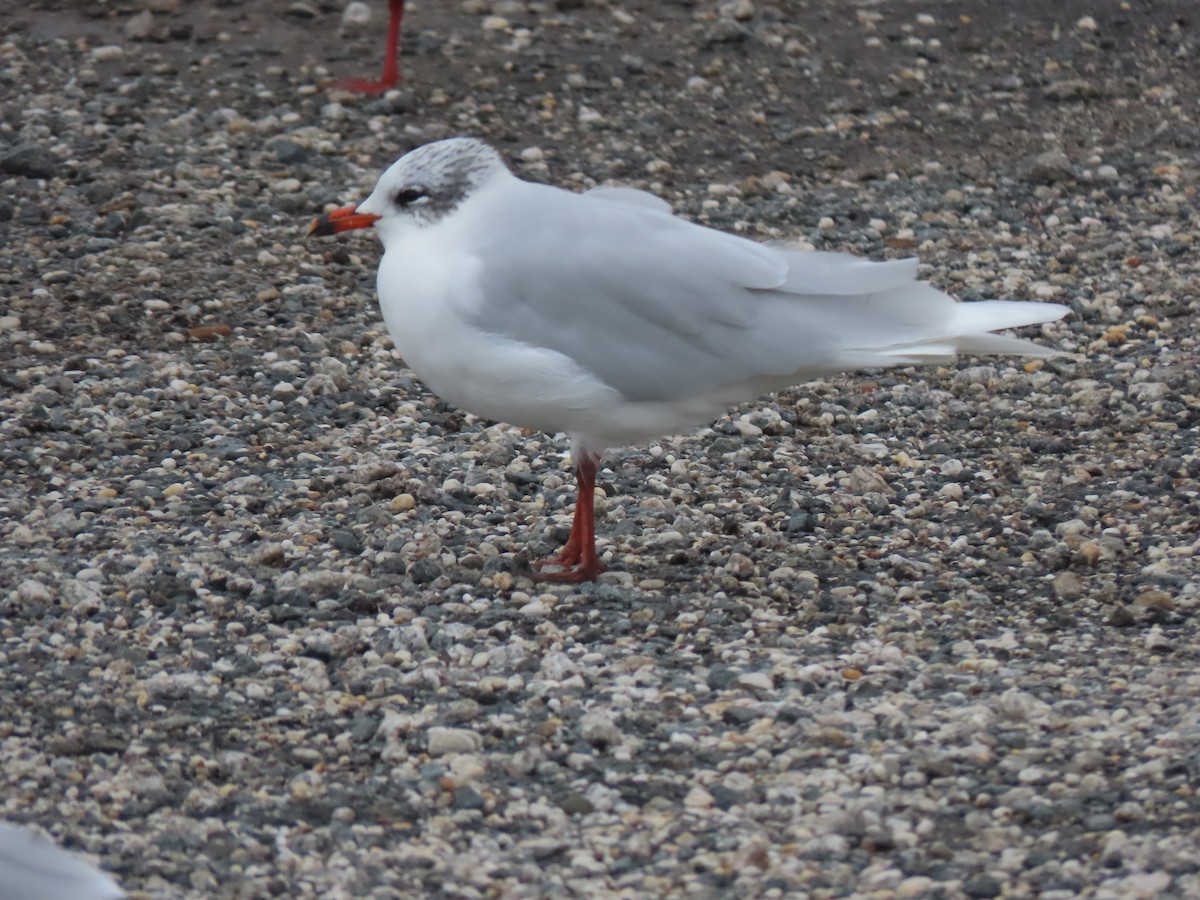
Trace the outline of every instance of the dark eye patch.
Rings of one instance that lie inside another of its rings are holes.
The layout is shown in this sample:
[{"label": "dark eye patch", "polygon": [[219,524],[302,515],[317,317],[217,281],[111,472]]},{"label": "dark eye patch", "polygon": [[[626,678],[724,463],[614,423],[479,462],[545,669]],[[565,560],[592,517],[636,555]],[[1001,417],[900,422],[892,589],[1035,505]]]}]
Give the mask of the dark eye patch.
[{"label": "dark eye patch", "polygon": [[393,197],[393,201],[398,207],[403,208],[429,196],[427,192],[418,188],[409,187],[398,190]]}]

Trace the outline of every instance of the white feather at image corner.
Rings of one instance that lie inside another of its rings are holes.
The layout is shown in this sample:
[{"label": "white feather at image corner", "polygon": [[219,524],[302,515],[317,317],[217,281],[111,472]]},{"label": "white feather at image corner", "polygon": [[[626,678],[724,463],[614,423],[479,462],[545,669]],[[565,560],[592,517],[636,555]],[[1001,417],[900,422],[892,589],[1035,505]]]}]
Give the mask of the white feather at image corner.
[{"label": "white feather at image corner", "polygon": [[0,822],[0,900],[119,900],[128,896],[110,876],[82,858],[64,850],[45,838],[26,829]]}]

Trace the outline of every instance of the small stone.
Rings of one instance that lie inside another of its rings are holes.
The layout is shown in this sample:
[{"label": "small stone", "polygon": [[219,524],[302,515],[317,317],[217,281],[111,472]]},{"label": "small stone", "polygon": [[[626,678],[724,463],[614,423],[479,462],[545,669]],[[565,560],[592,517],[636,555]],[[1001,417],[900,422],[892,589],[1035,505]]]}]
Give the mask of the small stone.
[{"label": "small stone", "polygon": [[1156,626],[1150,629],[1143,639],[1143,646],[1149,651],[1153,653],[1169,653],[1174,650],[1174,646],[1166,637],[1162,630]]},{"label": "small stone", "polygon": [[120,59],[124,56],[124,52],[123,48],[117,45],[102,45],[92,49],[90,56],[92,61],[101,63],[114,61]]},{"label": "small stone", "polygon": [[581,738],[594,746],[611,746],[619,743],[622,735],[621,731],[613,721],[611,715],[602,711],[594,711],[587,714],[580,720],[579,733]]},{"label": "small stone", "polygon": [[153,33],[155,20],[154,15],[149,9],[145,9],[130,18],[126,23],[124,29],[125,37],[132,41],[145,41],[150,39]]},{"label": "small stone", "polygon": [[36,580],[28,579],[19,584],[17,588],[17,597],[20,602],[28,604],[34,603],[39,604],[44,604],[52,602],[53,594],[48,587]]},{"label": "small stone", "polygon": [[1119,606],[1112,610],[1106,620],[1106,624],[1119,628],[1127,628],[1132,627],[1137,624],[1137,620],[1125,606]]},{"label": "small stone", "polygon": [[314,7],[302,2],[293,2],[286,10],[286,15],[301,20],[311,20],[317,16],[317,11]]},{"label": "small stone", "polygon": [[[1048,85],[1043,91],[1043,96],[1050,101],[1065,102],[1094,98],[1100,96],[1100,89],[1093,83],[1084,79],[1064,79]],[[1042,154],[1047,157],[1052,154]]]},{"label": "small stone", "polygon": [[219,337],[226,337],[232,334],[232,328],[227,325],[217,325],[194,326],[188,329],[188,335],[191,339],[199,341],[209,341],[217,339]]},{"label": "small stone", "polygon": [[758,690],[770,691],[774,689],[774,683],[772,678],[767,672],[750,672],[738,676],[737,683],[743,687]]},{"label": "small stone", "polygon": [[455,787],[453,797],[454,797],[453,804],[455,809],[476,810],[480,810],[484,809],[486,802],[485,798],[479,792],[469,785]]},{"label": "small stone", "polygon": [[690,809],[708,809],[714,806],[714,800],[713,795],[704,788],[698,785],[691,788],[685,796],[683,800],[684,807]]},{"label": "small stone", "polygon": [[486,765],[482,757],[472,754],[456,754],[449,762],[449,767],[455,778],[461,783],[477,779],[486,774]]},{"label": "small stone", "polygon": [[331,544],[338,550],[344,553],[357,554],[361,553],[363,549],[362,543],[358,536],[353,532],[345,529],[340,529],[331,533],[330,538]]},{"label": "small stone", "polygon": [[1050,151],[1039,154],[1027,161],[1024,166],[1023,176],[1025,180],[1035,184],[1044,184],[1048,185],[1073,180],[1074,174],[1070,160],[1061,151]]},{"label": "small stone", "polygon": [[307,149],[294,141],[283,139],[272,141],[268,148],[275,153],[278,160],[285,165],[291,166],[306,162],[310,156]]},{"label": "small stone", "polygon": [[1123,324],[1111,327],[1102,335],[1101,340],[1111,345],[1116,346],[1120,345],[1126,342],[1128,332],[1130,327],[1128,323]]},{"label": "small stone", "polygon": [[1072,519],[1059,523],[1055,528],[1055,533],[1061,537],[1068,537],[1087,533],[1089,530],[1087,523],[1080,519]]},{"label": "small stone", "polygon": [[722,8],[722,12],[727,12],[731,17],[737,21],[746,21],[754,18],[755,10],[752,0],[734,0],[734,2],[728,6]]},{"label": "small stone", "polygon": [[984,900],[1000,896],[1003,889],[1002,884],[990,875],[980,875],[966,881],[962,888],[964,895],[975,900]]},{"label": "small stone", "polygon": [[0,156],[0,172],[21,177],[40,178],[51,178],[60,170],[57,158],[42,146],[32,143],[22,143]]},{"label": "small stone", "polygon": [[1062,600],[1070,600],[1079,598],[1084,593],[1084,583],[1075,573],[1067,571],[1061,573],[1055,577],[1052,584],[1055,595]]},{"label": "small stone", "polygon": [[1172,883],[1172,875],[1165,871],[1155,871],[1153,872],[1137,872],[1129,875],[1114,884],[1109,883],[1114,896],[1136,900],[1149,900],[1153,898],[1165,896]]},{"label": "small stone", "polygon": [[733,725],[744,726],[760,717],[758,710],[754,707],[742,705],[733,705],[725,709],[722,713],[722,721]]},{"label": "small stone", "polygon": [[853,469],[845,483],[846,489],[852,493],[858,495],[869,493],[877,493],[891,495],[895,493],[888,485],[882,474],[872,469],[862,466],[858,466]]},{"label": "small stone", "polygon": [[439,757],[451,754],[462,753],[475,753],[482,749],[483,745],[482,737],[476,732],[472,730],[434,726],[429,729],[427,736],[427,752],[432,757]]},{"label": "small stone", "polygon": [[1135,606],[1147,609],[1153,609],[1170,610],[1174,608],[1174,599],[1172,595],[1162,590],[1148,590],[1138,595],[1133,602]]},{"label": "small stone", "polygon": [[569,815],[585,815],[594,811],[594,805],[584,794],[577,792],[570,792],[563,797],[559,804],[560,808]]},{"label": "small stone", "polygon": [[291,750],[291,757],[303,765],[311,766],[316,765],[323,761],[323,756],[320,751],[313,748],[305,747],[296,747]]},{"label": "small stone", "polygon": [[441,575],[443,570],[440,564],[429,558],[419,558],[409,566],[409,575],[415,584],[427,584],[433,581]]},{"label": "small stone", "polygon": [[287,562],[286,551],[280,542],[268,542],[258,547],[255,552],[251,554],[251,562],[258,565],[272,567],[281,567]]},{"label": "small stone", "polygon": [[920,898],[928,896],[933,883],[932,879],[926,876],[911,876],[901,881],[895,888],[896,895],[901,898]]},{"label": "small stone", "polygon": [[359,0],[353,0],[343,9],[342,20],[343,27],[354,27],[366,25],[370,22],[372,15],[371,7],[366,3]]}]

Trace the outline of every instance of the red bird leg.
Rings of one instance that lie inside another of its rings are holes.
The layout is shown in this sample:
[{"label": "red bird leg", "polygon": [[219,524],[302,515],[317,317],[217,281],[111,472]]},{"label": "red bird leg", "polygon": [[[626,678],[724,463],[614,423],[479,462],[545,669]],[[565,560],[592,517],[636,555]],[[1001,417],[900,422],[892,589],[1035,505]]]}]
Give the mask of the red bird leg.
[{"label": "red bird leg", "polygon": [[595,479],[598,470],[599,456],[583,450],[576,466],[576,473],[578,492],[572,528],[567,542],[560,554],[547,560],[537,562],[533,566],[539,570],[545,567],[563,567],[563,572],[540,573],[535,576],[536,581],[574,584],[596,580],[603,570],[597,556],[595,543],[594,502]]},{"label": "red bird leg", "polygon": [[359,93],[371,94],[384,92],[396,86],[401,79],[398,67],[399,41],[404,8],[404,0],[388,0],[390,15],[387,36],[387,46],[382,75],[379,81],[374,82],[363,79],[340,79],[333,84],[337,87]]}]

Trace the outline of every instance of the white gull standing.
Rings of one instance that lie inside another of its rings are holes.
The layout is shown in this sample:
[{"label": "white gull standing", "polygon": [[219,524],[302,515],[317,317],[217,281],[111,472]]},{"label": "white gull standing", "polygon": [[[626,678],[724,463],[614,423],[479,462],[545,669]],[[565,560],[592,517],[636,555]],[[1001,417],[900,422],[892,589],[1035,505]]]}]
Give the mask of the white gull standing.
[{"label": "white gull standing", "polygon": [[581,194],[517,179],[492,147],[476,139],[456,138],[420,146],[388,167],[365,202],[326,213],[313,223],[309,233],[321,235],[374,226],[384,247],[376,286],[389,334],[408,365],[440,397],[476,415],[547,432],[569,433],[578,486],[574,525],[561,554],[537,565],[560,570],[539,576],[544,580],[575,583],[595,579],[602,570],[595,548],[593,493],[600,455],[606,448],[645,441],[703,424],[733,405],[775,390],[842,371],[950,361],[957,353],[1047,356],[1053,352],[1029,341],[989,332],[1060,319],[1068,309],[1047,303],[1006,301],[960,302],[917,279],[917,259],[877,262],[830,252],[803,252],[712,230],[676,217],[662,199],[628,188],[600,188]]}]

